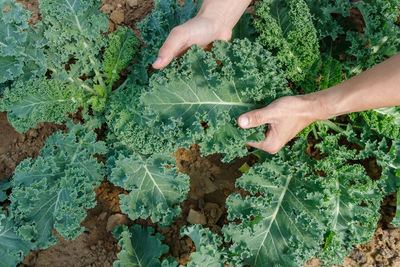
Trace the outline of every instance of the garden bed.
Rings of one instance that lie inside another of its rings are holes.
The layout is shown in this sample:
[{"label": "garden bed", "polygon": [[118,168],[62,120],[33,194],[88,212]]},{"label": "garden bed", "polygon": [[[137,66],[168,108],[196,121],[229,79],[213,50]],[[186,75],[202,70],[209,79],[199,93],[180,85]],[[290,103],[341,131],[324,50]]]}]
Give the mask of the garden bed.
[{"label": "garden bed", "polygon": [[[105,179],[96,190],[97,206],[89,210],[86,218],[82,224],[86,229],[77,239],[68,241],[58,235],[59,243],[47,249],[32,251],[19,266],[112,266],[120,249],[117,241],[110,232],[113,226],[119,224],[151,226],[159,233],[166,237],[163,243],[167,244],[171,251],[162,257],[175,256],[183,266],[190,260],[190,254],[197,249],[189,237],[180,235],[181,226],[197,223],[209,228],[213,233],[220,234],[222,226],[228,223],[225,202],[226,198],[234,192],[241,193],[235,186],[235,180],[243,174],[238,170],[244,163],[252,165],[258,160],[253,156],[248,156],[237,160],[232,164],[222,163],[219,155],[201,156],[198,146],[194,145],[189,150],[181,149],[174,154],[179,171],[190,176],[190,191],[187,199],[181,203],[182,215],[176,218],[170,227],[162,228],[148,220],[140,219],[133,221],[120,212],[118,195],[126,193],[123,189],[115,186]],[[396,195],[392,194],[386,197],[381,207],[382,216],[378,224],[378,228],[369,243],[356,246],[350,256],[346,258],[344,266],[400,266],[400,228],[393,228],[390,223],[395,213],[396,201]],[[26,134],[19,134],[8,124],[6,114],[0,112],[0,177],[11,177],[16,166],[23,160],[30,157],[37,157],[47,137],[64,126],[50,123],[41,123],[37,128],[29,130]],[[153,0],[132,1],[126,0],[104,0],[102,10],[110,16],[109,28],[111,32],[121,25],[130,27],[138,33],[135,24],[143,19],[153,8]],[[26,7],[34,12],[30,23],[36,23],[40,18],[38,12],[37,1],[21,1]],[[370,175],[379,174],[380,170],[373,160],[362,163]],[[313,257],[305,266],[321,266],[319,261]],[[310,142],[310,147],[314,145]]]}]

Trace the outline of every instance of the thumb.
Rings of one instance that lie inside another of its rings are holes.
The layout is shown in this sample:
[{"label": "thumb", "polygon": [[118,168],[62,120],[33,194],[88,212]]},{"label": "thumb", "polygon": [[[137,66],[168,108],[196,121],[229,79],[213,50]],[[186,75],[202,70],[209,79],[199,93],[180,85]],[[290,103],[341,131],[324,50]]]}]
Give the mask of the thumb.
[{"label": "thumb", "polygon": [[257,127],[266,124],[270,122],[270,117],[267,108],[262,108],[264,109],[259,109],[251,111],[240,116],[238,120],[238,123],[240,127],[245,129]]},{"label": "thumb", "polygon": [[152,66],[156,69],[161,69],[167,66],[171,62],[173,58],[181,54],[187,47],[187,33],[185,34],[181,26],[178,26],[173,29],[159,51],[158,57]]}]

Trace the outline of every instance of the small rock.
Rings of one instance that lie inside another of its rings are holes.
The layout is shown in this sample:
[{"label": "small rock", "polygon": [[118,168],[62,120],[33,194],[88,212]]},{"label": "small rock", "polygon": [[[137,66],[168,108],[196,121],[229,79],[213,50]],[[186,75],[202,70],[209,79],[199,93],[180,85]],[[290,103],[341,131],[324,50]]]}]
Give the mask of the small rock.
[{"label": "small rock", "polygon": [[36,138],[38,136],[38,132],[36,130],[32,130],[28,132],[29,137],[34,138]]},{"label": "small rock", "polygon": [[113,9],[112,5],[108,4],[103,5],[100,9],[101,10],[106,14],[110,14],[111,13]]},{"label": "small rock", "polygon": [[124,224],[127,224],[129,221],[127,216],[122,214],[117,214],[110,216],[107,223],[106,230],[109,232],[113,230],[116,226]]},{"label": "small rock", "polygon": [[123,9],[117,9],[115,10],[111,13],[110,18],[114,23],[119,25],[120,24],[123,22],[124,22],[124,14],[125,16],[124,11]]},{"label": "small rock", "polygon": [[383,247],[380,252],[381,252],[382,256],[387,259],[393,258],[395,255],[394,251],[390,250],[389,248]]},{"label": "small rock", "polygon": [[107,216],[107,212],[104,212],[100,214],[98,218],[100,220],[105,220],[106,216]]},{"label": "small rock", "polygon": [[138,6],[138,0],[127,0],[127,4],[131,7],[134,7]]},{"label": "small rock", "polygon": [[192,224],[200,224],[205,225],[207,223],[206,218],[204,215],[204,214],[201,213],[192,209],[190,209],[187,219],[188,222]]}]

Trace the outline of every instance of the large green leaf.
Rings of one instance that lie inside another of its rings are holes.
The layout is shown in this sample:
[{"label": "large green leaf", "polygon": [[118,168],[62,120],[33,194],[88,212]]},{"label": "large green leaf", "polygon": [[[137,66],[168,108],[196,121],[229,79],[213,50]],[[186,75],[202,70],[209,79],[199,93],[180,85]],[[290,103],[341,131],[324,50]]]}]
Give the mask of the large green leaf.
[{"label": "large green leaf", "polygon": [[86,210],[95,206],[93,189],[99,185],[105,174],[104,166],[92,156],[96,153],[102,154],[106,153],[104,144],[96,141],[95,133],[80,125],[73,126],[69,124],[69,133],[65,135],[59,132],[56,133],[48,139],[38,158],[25,160],[18,166],[12,179],[13,189],[10,199],[11,203],[9,209],[18,229],[18,233],[27,240],[31,240],[35,245],[45,248],[55,243],[57,239],[52,234],[53,229],[67,239],[76,238],[82,231],[80,224],[86,216]]},{"label": "large green leaf", "polygon": [[68,113],[75,113],[80,105],[84,105],[83,100],[83,91],[71,85],[65,85],[56,80],[49,80],[44,78],[30,80],[26,82],[16,82],[11,90],[6,89],[3,98],[0,100],[1,104],[1,108],[8,112],[8,118],[10,122],[18,132],[25,132],[30,128],[34,128],[40,122],[52,122],[60,124],[68,118]]},{"label": "large green leaf", "polygon": [[227,198],[228,220],[242,219],[240,224],[232,223],[222,229],[228,242],[231,238],[234,242],[244,242],[250,250],[252,255],[245,263],[251,266],[299,266],[314,255],[322,241],[325,230],[324,222],[327,215],[324,211],[325,207],[323,201],[323,188],[318,178],[312,172],[307,163],[307,157],[303,151],[305,142],[298,142],[291,151],[286,147],[277,155],[269,158],[265,162],[254,168],[237,180],[237,185],[250,192],[252,196],[243,197],[236,193]]},{"label": "large green leaf", "polygon": [[147,67],[156,60],[159,50],[167,38],[173,28],[184,23],[195,16],[200,8],[203,0],[194,1],[192,0],[185,0],[183,8],[176,0],[154,0],[154,9],[147,17],[137,24],[137,26],[140,31],[141,36],[146,46],[142,47],[141,54],[140,65],[136,65],[135,72],[141,82],[147,85],[148,81],[148,76]]},{"label": "large green leaf", "polygon": [[108,21],[106,15],[98,9],[102,3],[100,0],[39,0],[43,26],[45,29],[45,35],[48,41],[46,52],[47,62],[54,75],[61,75],[65,70],[65,64],[70,63],[69,61],[72,57],[76,61],[74,65],[77,65],[81,70],[74,79],[78,77],[82,73],[89,73],[95,68],[100,66],[96,60],[101,47],[105,45],[105,39],[102,33],[106,33],[108,29]]},{"label": "large green leaf", "polygon": [[166,259],[161,263],[159,259],[163,254],[168,252],[168,247],[160,242],[165,238],[158,233],[154,234],[154,229],[150,227],[142,227],[138,225],[134,225],[128,229],[128,226],[118,226],[113,231],[114,236],[118,239],[120,239],[119,244],[121,251],[118,255],[118,260],[114,263],[114,267],[175,267],[179,264],[176,259],[174,260],[170,258]]},{"label": "large green leaf", "polygon": [[302,0],[263,0],[257,7],[256,12],[257,18],[255,21],[255,28],[259,34],[257,41],[259,42],[274,54],[278,59],[285,69],[286,76],[296,82],[302,81],[306,76],[314,61],[318,59],[319,55],[319,47],[316,30],[312,22],[312,17],[309,9],[306,3]]},{"label": "large green leaf", "polygon": [[200,225],[195,225],[187,227],[181,229],[181,235],[186,235],[190,237],[195,244],[196,248],[196,252],[191,252],[190,257],[191,261],[186,265],[189,267],[205,266],[216,267],[225,267],[224,260],[225,252],[219,248],[222,244],[222,238],[219,236],[211,232],[210,229],[205,229]]},{"label": "large green leaf", "polygon": [[181,173],[177,174],[177,168],[173,167],[174,163],[170,155],[160,155],[156,154],[148,158],[135,153],[127,157],[121,155],[115,163],[115,167],[112,171],[110,181],[116,185],[130,191],[130,195],[120,195],[121,200],[120,202],[121,210],[128,215],[133,220],[139,218],[147,219],[151,215],[152,222],[158,222],[162,225],[169,225],[172,221],[174,217],[180,214],[180,210],[179,203],[185,199],[189,190],[189,178],[185,175]]},{"label": "large green leaf", "polygon": [[[210,52],[206,52],[197,47],[193,47],[186,55],[181,58],[176,66],[171,66],[165,69],[162,75],[153,76],[150,82],[150,90],[144,93],[141,98],[146,111],[151,112],[157,115],[158,121],[153,121],[142,127],[156,127],[160,137],[168,136],[167,142],[171,142],[185,146],[195,142],[205,142],[208,144],[201,146],[202,152],[206,155],[214,153],[225,153],[230,161],[236,156],[243,156],[247,151],[245,143],[249,141],[261,141],[264,137],[264,127],[248,130],[239,129],[235,120],[243,113],[268,104],[278,97],[291,94],[286,81],[275,59],[259,45],[245,40],[236,40],[230,44],[226,42],[214,42],[214,49]],[[229,132],[230,139],[223,148],[211,144],[211,139],[219,139],[218,134],[222,131]],[[179,132],[171,136],[171,131]]]},{"label": "large green leaf", "polygon": [[136,52],[136,47],[139,42],[138,38],[134,35],[133,31],[129,29],[124,27],[120,27],[117,31],[109,35],[109,43],[104,53],[103,70],[105,75],[107,79],[108,86],[111,90],[113,83],[118,80],[120,71],[126,68],[131,62]]},{"label": "large green leaf", "polygon": [[23,9],[22,5],[13,0],[4,0],[0,2],[0,60],[0,83],[14,80],[22,75],[25,80],[27,80],[32,77],[41,75],[45,73],[44,61],[42,35],[39,31],[28,25],[28,20],[31,13]]},{"label": "large green leaf", "polygon": [[8,217],[2,212],[0,212],[0,256],[1,260],[0,263],[0,267],[12,267],[17,265],[23,258],[33,247],[32,243],[26,240],[19,235],[15,227],[15,223],[12,218]]}]

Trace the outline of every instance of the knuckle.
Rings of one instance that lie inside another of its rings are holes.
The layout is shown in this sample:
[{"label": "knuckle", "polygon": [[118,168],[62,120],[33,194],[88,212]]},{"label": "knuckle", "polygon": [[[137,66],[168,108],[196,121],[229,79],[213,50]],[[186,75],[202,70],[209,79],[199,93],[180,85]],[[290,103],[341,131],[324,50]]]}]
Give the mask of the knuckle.
[{"label": "knuckle", "polygon": [[256,111],[253,113],[252,120],[252,124],[256,125],[254,126],[259,126],[259,125],[263,124],[263,116],[262,112],[258,111]]},{"label": "knuckle", "polygon": [[182,27],[181,25],[176,27],[175,27],[171,30],[170,35],[173,36],[177,36],[182,34]]}]

